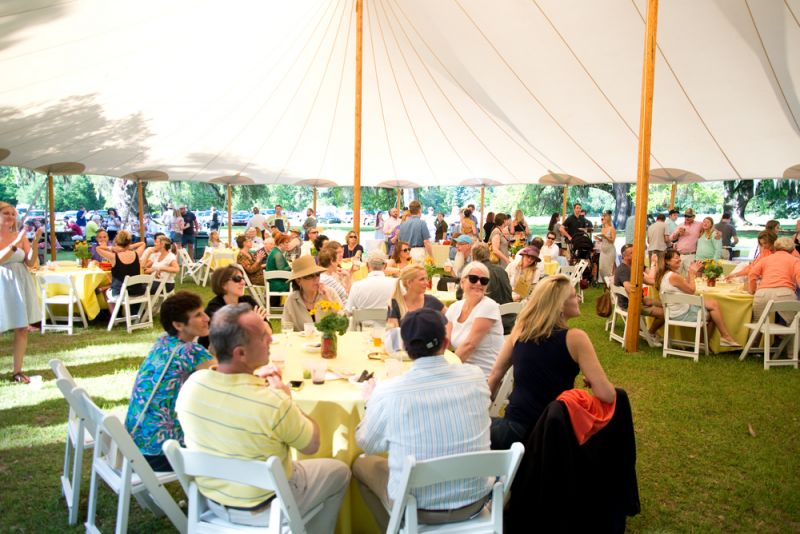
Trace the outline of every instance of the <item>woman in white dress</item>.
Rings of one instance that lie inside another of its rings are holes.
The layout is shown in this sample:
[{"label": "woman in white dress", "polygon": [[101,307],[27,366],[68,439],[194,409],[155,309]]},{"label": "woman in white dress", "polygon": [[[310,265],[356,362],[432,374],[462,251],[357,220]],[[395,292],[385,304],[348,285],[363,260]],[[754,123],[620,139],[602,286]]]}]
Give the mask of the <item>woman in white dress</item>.
[{"label": "woman in white dress", "polygon": [[603,281],[607,277],[613,277],[616,263],[616,252],[615,245],[616,231],[611,222],[611,215],[605,212],[602,216],[602,224],[601,233],[599,237],[601,241],[600,246],[599,275]]},{"label": "woman in white dress", "polygon": [[28,269],[37,267],[39,263],[36,252],[42,232],[41,227],[36,231],[32,243],[28,241],[24,231],[17,232],[17,213],[15,208],[8,203],[0,202],[0,301],[3,305],[0,309],[0,333],[14,329],[13,351],[13,367],[11,381],[21,383],[30,383],[29,379],[22,371],[22,364],[27,345],[28,333],[28,325],[41,320],[41,312],[34,279]]}]

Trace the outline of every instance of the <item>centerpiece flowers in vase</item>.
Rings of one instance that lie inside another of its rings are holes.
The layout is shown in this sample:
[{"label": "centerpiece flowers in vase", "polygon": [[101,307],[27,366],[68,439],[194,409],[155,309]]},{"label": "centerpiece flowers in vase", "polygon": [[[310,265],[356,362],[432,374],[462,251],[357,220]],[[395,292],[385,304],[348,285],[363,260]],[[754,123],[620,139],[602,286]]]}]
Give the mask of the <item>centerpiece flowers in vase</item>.
[{"label": "centerpiece flowers in vase", "polygon": [[349,325],[349,320],[344,314],[340,313],[342,308],[340,303],[333,301],[322,300],[316,304],[310,312],[316,319],[316,327],[321,333],[321,354],[323,358],[331,359],[337,357],[337,351],[338,341],[337,334],[342,335],[346,332]]},{"label": "centerpiece flowers in vase", "polygon": [[525,241],[524,237],[517,236],[513,242],[509,246],[509,254],[514,257],[521,249],[525,247]]},{"label": "centerpiece flowers in vase", "polygon": [[703,261],[702,273],[706,277],[707,281],[707,285],[710,287],[714,287],[718,278],[723,275],[723,267],[717,260],[709,259]]},{"label": "centerpiece flowers in vase", "polygon": [[74,245],[74,254],[77,260],[79,260],[80,265],[82,268],[86,268],[92,256],[88,243],[85,241],[77,241]]}]

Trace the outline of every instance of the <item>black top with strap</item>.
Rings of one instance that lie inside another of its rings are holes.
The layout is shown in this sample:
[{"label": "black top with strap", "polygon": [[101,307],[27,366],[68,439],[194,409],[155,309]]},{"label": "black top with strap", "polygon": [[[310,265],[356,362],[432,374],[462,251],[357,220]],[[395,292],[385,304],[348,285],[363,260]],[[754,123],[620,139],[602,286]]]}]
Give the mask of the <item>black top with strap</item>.
[{"label": "black top with strap", "polygon": [[[119,295],[126,276],[136,276],[141,274],[141,268],[138,254],[134,253],[134,260],[130,263],[123,263],[120,259],[119,255],[115,252],[115,260],[111,270],[112,277],[112,281],[111,285],[112,295],[117,296]],[[144,294],[145,288],[145,284],[137,284],[128,287],[128,293],[132,296],[138,296]]]}]

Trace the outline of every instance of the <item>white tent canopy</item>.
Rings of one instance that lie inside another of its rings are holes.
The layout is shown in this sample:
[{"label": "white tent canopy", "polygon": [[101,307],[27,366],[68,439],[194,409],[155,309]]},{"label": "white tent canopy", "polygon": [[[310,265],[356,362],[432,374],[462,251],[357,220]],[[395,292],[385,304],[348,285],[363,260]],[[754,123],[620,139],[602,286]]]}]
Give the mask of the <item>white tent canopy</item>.
[{"label": "white tent canopy", "polygon": [[[222,175],[246,174],[258,183],[290,183],[318,179],[353,185],[355,0],[199,1],[8,0],[0,6],[0,67],[3,73],[0,103],[0,145],[11,152],[4,164],[33,168],[57,161],[80,161],[90,173],[119,176],[142,169],[163,170],[173,179],[207,181]],[[466,183],[535,183],[544,175],[569,175],[586,182],[635,182],[645,11],[645,0],[364,0],[362,186],[391,181],[443,185]],[[798,161],[800,142],[800,0],[662,0],[659,10],[651,168],[684,169],[709,180],[779,177]]]}]

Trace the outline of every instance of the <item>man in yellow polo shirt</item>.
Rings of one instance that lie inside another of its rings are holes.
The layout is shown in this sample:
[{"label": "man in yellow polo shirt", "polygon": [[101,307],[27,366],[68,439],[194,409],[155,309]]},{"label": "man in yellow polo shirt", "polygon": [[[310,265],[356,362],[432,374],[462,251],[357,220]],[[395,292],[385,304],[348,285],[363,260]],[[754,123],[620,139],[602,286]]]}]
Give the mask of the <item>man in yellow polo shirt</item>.
[{"label": "man in yellow polo shirt", "polygon": [[[319,426],[292,402],[291,391],[282,381],[279,369],[269,366],[264,373],[266,380],[253,374],[255,370],[269,363],[271,336],[269,325],[246,304],[224,306],[214,314],[209,336],[219,362],[217,370],[196,371],[183,386],[178,397],[176,410],[183,429],[187,448],[229,457],[263,460],[273,455],[281,459],[291,490],[303,515],[323,501],[323,509],[306,525],[309,533],[333,533],[341,502],[350,479],[350,470],[343,462],[331,459],[315,459],[292,462],[289,455],[292,446],[304,454],[314,454],[318,450],[320,442]],[[269,521],[269,505],[274,495],[257,488],[210,478],[198,478],[199,489],[208,499],[211,510],[221,517],[235,523],[265,527]]]}]

